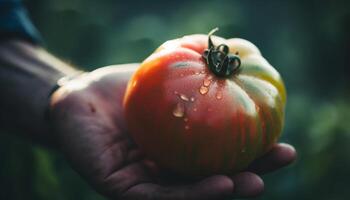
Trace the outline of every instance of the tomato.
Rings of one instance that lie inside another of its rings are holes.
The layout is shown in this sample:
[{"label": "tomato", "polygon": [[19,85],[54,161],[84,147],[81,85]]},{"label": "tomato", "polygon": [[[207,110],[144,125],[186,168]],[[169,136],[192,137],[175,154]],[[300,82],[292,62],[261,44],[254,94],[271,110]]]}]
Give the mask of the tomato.
[{"label": "tomato", "polygon": [[129,82],[124,100],[124,109],[128,130],[139,147],[148,157],[156,162],[159,166],[184,175],[199,176],[214,174],[233,174],[247,167],[252,161],[266,153],[278,139],[282,130],[284,119],[284,110],[286,99],[286,91],[280,75],[262,56],[258,48],[247,40],[237,38],[227,39],[210,35],[199,34],[191,35],[165,42],[150,56],[145,60],[134,74]]}]

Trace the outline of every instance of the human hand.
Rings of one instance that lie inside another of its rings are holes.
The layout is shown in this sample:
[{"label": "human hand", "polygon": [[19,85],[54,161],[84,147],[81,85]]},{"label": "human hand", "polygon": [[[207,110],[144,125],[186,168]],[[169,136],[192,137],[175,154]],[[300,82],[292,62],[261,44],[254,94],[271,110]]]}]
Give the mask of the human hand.
[{"label": "human hand", "polygon": [[128,134],[126,129],[123,115],[122,102],[127,83],[132,74],[137,69],[138,63],[102,68],[76,78],[54,92],[51,99],[50,110],[51,120],[59,146],[75,170],[83,177],[100,193],[112,199],[140,199],[144,200],[173,199],[179,200],[186,199],[224,199],[228,197],[249,197],[259,195],[264,189],[263,181],[258,175],[276,170],[292,162],[296,156],[294,148],[285,144],[276,144],[270,152],[253,163],[247,170],[232,177],[221,175],[216,175],[197,181],[177,183],[164,179],[158,171],[156,166],[149,161],[145,160],[143,156]]}]

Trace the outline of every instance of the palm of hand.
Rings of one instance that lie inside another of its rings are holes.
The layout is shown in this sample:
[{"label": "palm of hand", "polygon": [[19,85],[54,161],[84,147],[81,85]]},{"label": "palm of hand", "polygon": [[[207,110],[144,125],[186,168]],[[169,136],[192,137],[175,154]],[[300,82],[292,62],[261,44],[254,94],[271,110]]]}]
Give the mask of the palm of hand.
[{"label": "palm of hand", "polygon": [[[196,183],[179,185],[157,185],[155,174],[150,172],[151,167],[147,163],[130,138],[125,127],[122,109],[122,101],[128,80],[137,67],[137,63],[115,67],[106,67],[82,76],[68,83],[53,94],[51,102],[51,111],[52,121],[59,145],[74,169],[86,179],[97,191],[111,198],[134,199],[219,199],[235,194],[241,196],[255,196],[263,190],[263,183],[257,175],[247,172],[239,174],[234,177],[230,177],[219,175],[210,177]],[[279,145],[264,159],[258,161],[251,167],[251,171],[266,172],[285,165],[294,160],[295,154],[294,150],[289,146]]]}]

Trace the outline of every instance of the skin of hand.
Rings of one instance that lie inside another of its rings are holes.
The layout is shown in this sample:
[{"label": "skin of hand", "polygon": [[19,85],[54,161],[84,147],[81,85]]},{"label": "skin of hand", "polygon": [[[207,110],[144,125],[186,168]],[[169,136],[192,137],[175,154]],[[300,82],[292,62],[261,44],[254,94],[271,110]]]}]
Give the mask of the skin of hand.
[{"label": "skin of hand", "polygon": [[127,83],[132,74],[137,68],[139,64],[125,64],[127,65],[111,66],[98,69],[92,72],[81,75],[65,84],[53,93],[50,101],[50,120],[56,140],[60,148],[76,171],[85,179],[100,193],[112,199],[140,199],[145,200],[172,199],[176,200],[189,199],[224,199],[232,197],[252,197],[261,194],[264,189],[264,184],[259,175],[276,170],[291,163],[296,157],[296,152],[292,146],[285,144],[276,144],[272,150],[263,157],[257,160],[245,171],[231,177],[223,175],[216,175],[199,180],[193,181],[172,182],[163,176],[154,163],[144,159],[142,154],[129,136],[124,121],[122,105],[123,98]]}]

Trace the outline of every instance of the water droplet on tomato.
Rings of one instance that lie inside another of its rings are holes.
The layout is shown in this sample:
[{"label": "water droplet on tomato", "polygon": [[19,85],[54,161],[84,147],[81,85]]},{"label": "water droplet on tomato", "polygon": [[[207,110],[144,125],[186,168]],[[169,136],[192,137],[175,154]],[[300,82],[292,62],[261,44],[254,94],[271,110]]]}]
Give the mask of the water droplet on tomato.
[{"label": "water droplet on tomato", "polygon": [[189,125],[186,125],[185,128],[187,130],[191,129],[190,128]]},{"label": "water droplet on tomato", "polygon": [[209,88],[205,86],[201,86],[199,90],[200,94],[202,94],[203,95],[207,93],[209,89],[207,89]]},{"label": "water droplet on tomato", "polygon": [[184,120],[184,122],[188,122],[188,118],[185,117]]},{"label": "water droplet on tomato", "polygon": [[195,72],[195,75],[199,75],[200,73],[199,72]]},{"label": "water droplet on tomato", "polygon": [[194,102],[195,98],[193,97],[191,97],[190,100],[192,102]]},{"label": "water droplet on tomato", "polygon": [[197,110],[197,108],[193,108],[193,111],[196,112]]},{"label": "water droplet on tomato", "polygon": [[203,85],[207,87],[208,86],[211,84],[211,80],[210,79],[206,79],[203,81]]},{"label": "water droplet on tomato", "polygon": [[180,103],[177,103],[173,111],[173,115],[176,117],[180,117],[179,118],[184,116],[185,109],[184,104]]},{"label": "water droplet on tomato", "polygon": [[203,70],[199,73],[204,74],[205,72],[205,70]]},{"label": "water droplet on tomato", "polygon": [[222,96],[222,92],[218,92],[216,93],[216,97],[218,100],[222,99],[223,95]]},{"label": "water droplet on tomato", "polygon": [[180,94],[180,98],[185,101],[189,101],[189,99],[186,95],[182,94]]}]

